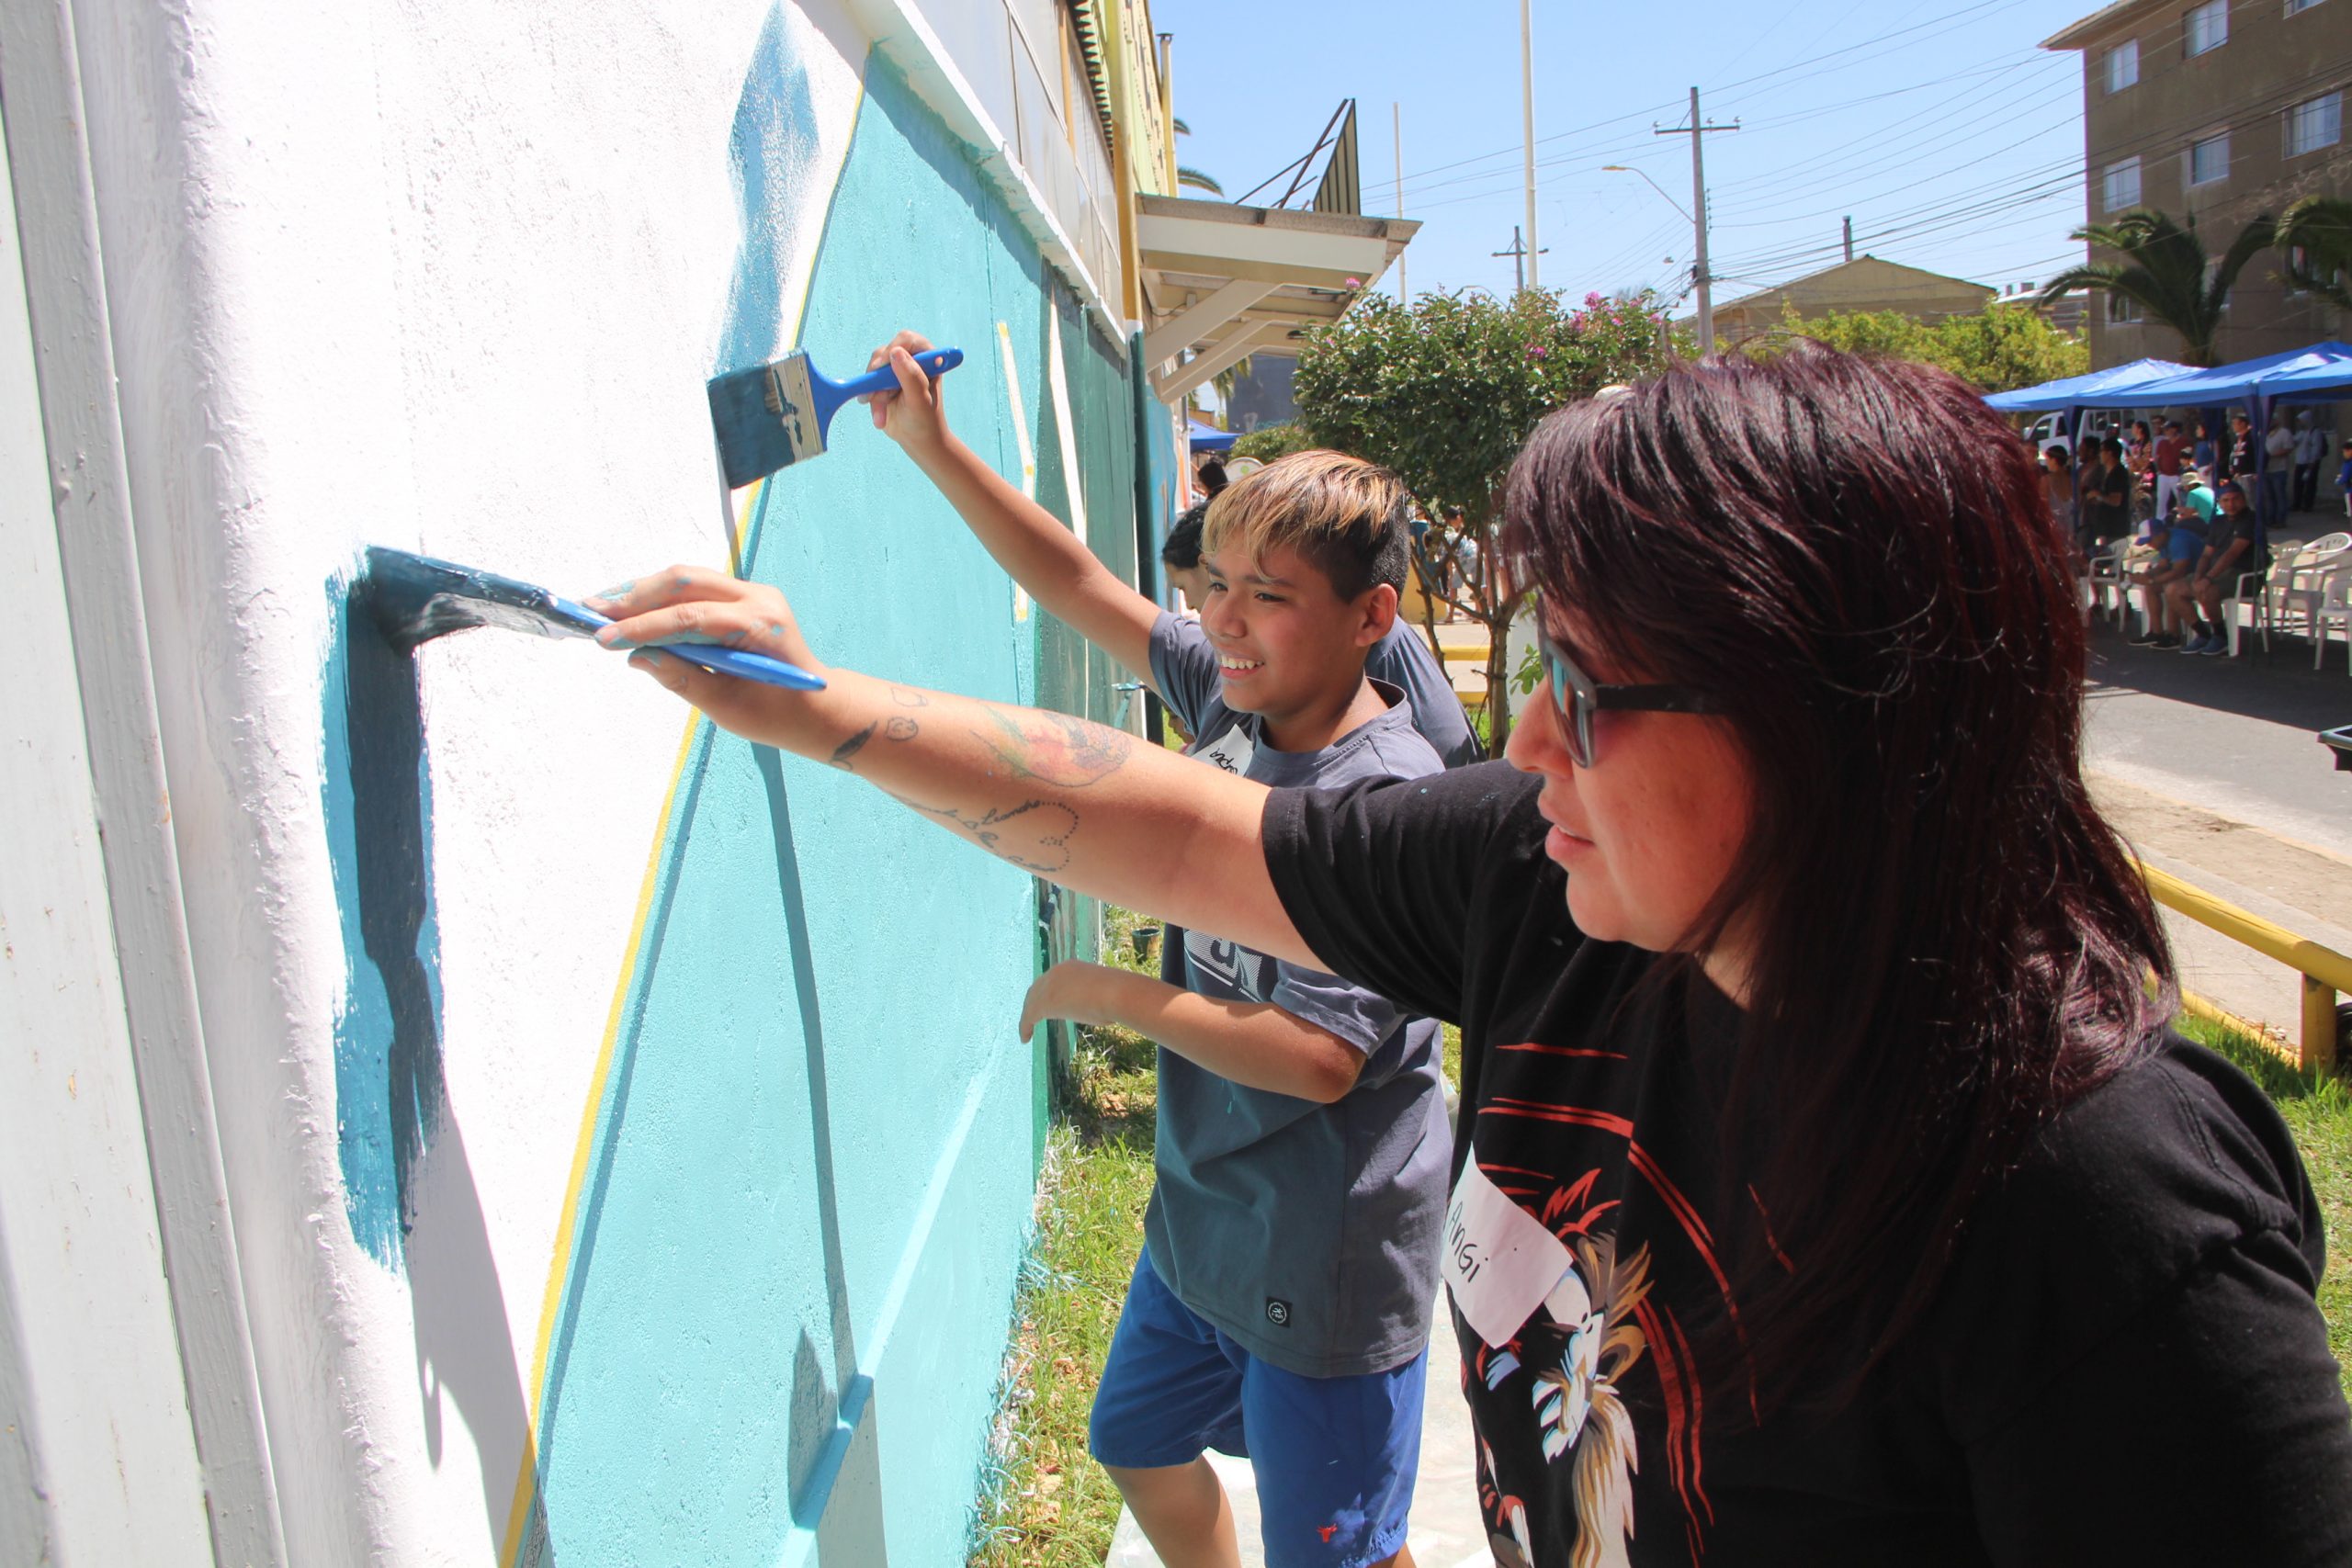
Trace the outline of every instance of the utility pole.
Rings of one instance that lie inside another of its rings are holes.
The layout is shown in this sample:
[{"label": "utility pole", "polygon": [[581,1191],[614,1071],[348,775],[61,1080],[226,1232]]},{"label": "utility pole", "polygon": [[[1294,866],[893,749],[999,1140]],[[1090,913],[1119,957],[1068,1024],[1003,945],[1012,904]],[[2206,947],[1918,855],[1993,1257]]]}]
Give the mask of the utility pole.
[{"label": "utility pole", "polygon": [[1850,264],[1854,259],[1853,232],[1852,219],[1848,215],[1844,220],[1843,242],[1844,262]]},{"label": "utility pole", "polygon": [[1518,290],[1522,291],[1532,283],[1532,272],[1534,255],[1544,253],[1531,251],[1522,241],[1521,226],[1514,225],[1514,245],[1507,250],[1499,250],[1489,254],[1498,257],[1510,256],[1514,259]]},{"label": "utility pole", "polygon": [[[1392,100],[1392,130],[1394,139],[1397,215],[1401,220],[1405,215],[1401,144],[1401,107],[1397,101]],[[1397,256],[1398,277],[1397,289],[1399,303],[1409,307],[1409,294],[1407,283],[1405,254],[1400,251]]]},{"label": "utility pole", "polygon": [[1542,253],[1537,247],[1537,221],[1532,86],[1531,0],[1521,0],[1522,47],[1522,92],[1524,152],[1525,243],[1528,249],[1521,288],[1538,283],[1538,269],[1534,257]]},{"label": "utility pole", "polygon": [[1697,299],[1698,347],[1702,357],[1713,354],[1715,346],[1712,309],[1712,275],[1709,263],[1707,199],[1703,171],[1702,140],[1706,133],[1739,130],[1736,119],[1730,125],[1711,125],[1702,119],[1699,89],[1690,88],[1690,124],[1684,128],[1658,129],[1654,135],[1689,135],[1691,139],[1694,199],[1693,209],[1696,242],[1693,273]]}]

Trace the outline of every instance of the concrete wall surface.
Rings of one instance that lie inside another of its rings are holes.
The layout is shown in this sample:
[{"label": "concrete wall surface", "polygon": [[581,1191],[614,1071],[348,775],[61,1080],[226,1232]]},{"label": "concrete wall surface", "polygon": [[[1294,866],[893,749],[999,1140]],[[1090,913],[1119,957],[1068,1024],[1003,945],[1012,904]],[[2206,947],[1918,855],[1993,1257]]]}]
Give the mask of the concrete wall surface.
[{"label": "concrete wall surface", "polygon": [[[964,1554],[1043,1136],[1044,1063],[1013,1029],[1047,914],[1058,949],[1086,951],[1089,929],[1039,905],[1037,887],[846,776],[719,734],[601,649],[482,629],[398,652],[354,588],[368,544],[415,549],[582,594],[675,559],[725,567],[786,588],[821,657],[907,682],[1140,723],[1108,668],[1018,594],[910,463],[849,408],[824,455],[727,500],[714,474],[704,380],[800,346],[838,377],[902,325],[967,351],[947,399],[958,430],[1133,579],[1140,497],[1129,345],[1108,338],[992,179],[842,0],[721,0],[697,8],[67,0],[109,335],[79,347],[111,358],[149,661],[219,1154],[267,1453],[252,1479],[292,1563],[950,1563]],[[58,1210],[0,1153],[0,1403],[44,1417],[57,1472],[0,1496],[0,1551],[91,1507],[60,1382],[74,1336],[11,1326]],[[136,1121],[76,1145],[130,1194],[109,1212],[125,1365],[175,1365]],[[94,1392],[137,1414],[163,1542],[200,1531],[209,1371],[179,1355],[179,1384]],[[85,1065],[17,1062],[0,1101],[0,1151],[67,1085],[134,1118],[116,1000],[100,985],[82,999]],[[52,842],[0,845],[12,934],[18,870],[36,862],[93,912],[43,937],[48,960],[105,966],[88,827]],[[68,707],[36,758],[65,822],[92,818]],[[68,697],[74,664],[55,626],[41,643]],[[175,1549],[63,1560],[189,1561]],[[9,523],[11,558],[40,541]]]}]

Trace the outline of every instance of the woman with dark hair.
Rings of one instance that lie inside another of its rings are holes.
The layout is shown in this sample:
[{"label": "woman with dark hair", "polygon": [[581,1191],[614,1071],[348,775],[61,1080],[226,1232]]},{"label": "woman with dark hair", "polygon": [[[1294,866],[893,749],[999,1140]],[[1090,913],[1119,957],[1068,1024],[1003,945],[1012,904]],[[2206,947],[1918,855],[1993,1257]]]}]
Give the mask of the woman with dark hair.
[{"label": "woman with dark hair", "polygon": [[[1974,391],[1941,371],[1803,348],[1770,362],[1712,361],[1547,418],[1512,470],[1501,547],[1514,582],[1532,592],[1544,681],[1499,764],[1330,793],[1263,790],[1063,718],[899,691],[853,673],[806,697],[723,680],[669,658],[649,664],[662,682],[752,738],[843,764],[991,849],[1057,880],[1343,976],[1462,1025],[1464,1084],[1442,1252],[1476,1432],[1479,1500],[1500,1563],[2339,1563],[2352,1559],[2352,1429],[2314,1294],[2324,1258],[2317,1207],[2290,1136],[2254,1084],[2166,1029],[2177,1000],[2162,929],[2128,852],[2085,792],[2080,758],[2085,648],[2064,539],[2030,462]],[[666,573],[616,602],[617,640],[714,636],[816,668],[779,594],[704,574],[686,591]]]}]

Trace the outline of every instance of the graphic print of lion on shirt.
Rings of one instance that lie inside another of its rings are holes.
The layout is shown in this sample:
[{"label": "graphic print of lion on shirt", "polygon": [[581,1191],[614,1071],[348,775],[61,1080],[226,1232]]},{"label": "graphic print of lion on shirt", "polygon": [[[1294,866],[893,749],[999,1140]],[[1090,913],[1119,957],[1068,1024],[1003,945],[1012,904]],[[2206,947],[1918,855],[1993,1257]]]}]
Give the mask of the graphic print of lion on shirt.
[{"label": "graphic print of lion on shirt", "polygon": [[[1634,1430],[1618,1386],[1648,1348],[1634,1313],[1649,1291],[1647,1249],[1619,1260],[1613,1235],[1564,1236],[1574,1260],[1540,1309],[1508,1347],[1485,1359],[1483,1376],[1491,1392],[1525,1363],[1533,1375],[1531,1402],[1538,1439],[1547,1462],[1569,1459],[1578,1529],[1571,1568],[1611,1568],[1629,1562],[1627,1547],[1634,1529],[1632,1482],[1638,1464]],[[1527,1562],[1524,1516],[1512,1517],[1517,1500],[1495,1495],[1491,1483],[1480,1488],[1490,1516],[1490,1540],[1498,1561],[1516,1568]]]}]

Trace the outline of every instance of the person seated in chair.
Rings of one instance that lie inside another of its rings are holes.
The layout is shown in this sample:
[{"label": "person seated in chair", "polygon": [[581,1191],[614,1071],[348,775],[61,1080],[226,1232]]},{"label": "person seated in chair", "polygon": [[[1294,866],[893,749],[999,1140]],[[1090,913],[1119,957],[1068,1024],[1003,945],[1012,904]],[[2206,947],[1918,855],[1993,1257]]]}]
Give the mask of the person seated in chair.
[{"label": "person seated in chair", "polygon": [[2233,481],[2219,487],[2217,511],[2198,561],[2187,581],[2169,583],[2165,592],[2173,614],[2192,634],[2180,649],[2183,653],[2219,656],[2228,651],[2229,640],[2222,606],[2224,599],[2258,594],[2269,564],[2267,548],[2260,543],[2261,531],[2243,490]]},{"label": "person seated in chair", "polygon": [[2177,502],[2172,517],[2156,519],[2147,541],[2156,554],[2142,570],[2127,572],[2126,581],[2138,588],[2145,621],[2142,633],[2132,639],[2134,644],[2165,649],[2177,649],[2184,643],[2183,623],[2176,616],[2169,600],[2170,585],[2188,580],[2205,548],[2199,512],[2186,497]]}]

